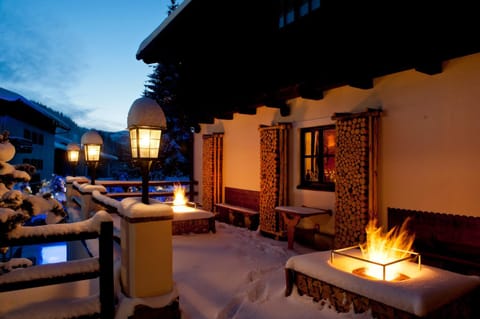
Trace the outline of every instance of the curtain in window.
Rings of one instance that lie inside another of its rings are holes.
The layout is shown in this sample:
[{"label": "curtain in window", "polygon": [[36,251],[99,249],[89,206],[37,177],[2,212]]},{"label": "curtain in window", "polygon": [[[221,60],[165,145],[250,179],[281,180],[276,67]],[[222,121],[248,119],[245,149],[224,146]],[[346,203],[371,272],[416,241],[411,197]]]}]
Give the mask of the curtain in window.
[{"label": "curtain in window", "polygon": [[273,126],[260,127],[260,175],[260,190],[259,201],[260,229],[261,233],[278,239],[285,236],[285,228],[282,221],[275,211],[275,206],[288,205],[288,189],[289,185],[288,178],[288,146],[290,124],[281,124]]},{"label": "curtain in window", "polygon": [[222,186],[223,188],[223,133],[213,133],[215,134],[203,135],[203,155],[202,170],[203,174],[202,179],[202,209],[213,212],[215,203],[219,203],[223,201]]},{"label": "curtain in window", "polygon": [[336,154],[335,217],[335,235],[334,248],[341,248],[355,245],[365,241],[365,229],[370,219],[377,218],[377,179],[379,120],[382,111],[374,110],[360,113],[335,115],[332,117],[336,122],[337,147]]}]

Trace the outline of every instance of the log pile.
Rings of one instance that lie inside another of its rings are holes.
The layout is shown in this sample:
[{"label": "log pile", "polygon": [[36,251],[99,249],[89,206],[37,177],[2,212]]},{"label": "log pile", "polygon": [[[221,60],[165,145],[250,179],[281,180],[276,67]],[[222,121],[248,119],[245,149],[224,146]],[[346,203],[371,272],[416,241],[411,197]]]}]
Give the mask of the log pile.
[{"label": "log pile", "polygon": [[213,211],[215,203],[223,202],[222,192],[223,182],[222,184],[223,174],[222,168],[223,166],[223,133],[216,133],[209,135],[203,135],[203,150],[202,173],[202,177],[203,181],[202,186],[202,206],[204,210]]},{"label": "log pile", "polygon": [[370,218],[376,215],[376,179],[377,147],[378,133],[377,124],[380,111],[369,111],[362,113],[337,115],[333,118],[337,120],[336,127],[337,144],[336,157],[335,218],[335,236],[334,247],[339,248],[351,246],[365,241],[365,229]]},{"label": "log pile", "polygon": [[288,144],[288,130],[290,126],[286,124],[260,128],[260,175],[260,195],[259,202],[260,224],[260,230],[263,234],[271,236],[277,239],[284,236],[285,228],[281,219],[275,211],[275,207],[281,205],[286,205],[288,201],[288,172],[287,168]]},{"label": "log pile", "polygon": [[[290,269],[286,269],[286,286],[285,295],[289,297],[295,288],[296,288],[299,295],[312,297],[313,302],[318,302],[325,306],[335,309],[338,313],[345,313],[353,311],[355,313],[364,313],[370,310],[372,318],[393,319],[418,319],[419,317],[413,314],[347,290],[338,287],[318,279]],[[480,292],[479,288],[470,293],[454,300],[447,304],[440,307],[427,315],[425,318],[433,319],[460,318],[473,318],[478,317],[478,311],[475,309]]]}]

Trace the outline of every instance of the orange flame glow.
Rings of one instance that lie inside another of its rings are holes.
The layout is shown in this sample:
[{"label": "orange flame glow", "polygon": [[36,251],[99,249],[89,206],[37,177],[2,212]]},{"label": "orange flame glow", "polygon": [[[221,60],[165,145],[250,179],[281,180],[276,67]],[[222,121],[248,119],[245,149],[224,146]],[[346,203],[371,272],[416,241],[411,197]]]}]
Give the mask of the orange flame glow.
[{"label": "orange flame glow", "polygon": [[[366,228],[366,242],[360,246],[364,258],[371,261],[381,264],[387,264],[394,261],[408,256],[414,242],[415,236],[407,231],[407,224],[410,218],[406,218],[399,230],[396,226],[386,233],[382,232],[382,228],[376,226],[378,222],[374,219],[370,220]],[[398,276],[402,263],[396,263],[386,267],[385,280],[392,280]],[[380,279],[383,279],[383,267],[379,265],[371,264],[367,266],[366,273],[369,276]]]},{"label": "orange flame glow", "polygon": [[182,206],[186,205],[187,201],[187,199],[185,195],[186,193],[185,187],[184,187],[180,184],[174,184],[174,196],[173,205],[176,206]]}]

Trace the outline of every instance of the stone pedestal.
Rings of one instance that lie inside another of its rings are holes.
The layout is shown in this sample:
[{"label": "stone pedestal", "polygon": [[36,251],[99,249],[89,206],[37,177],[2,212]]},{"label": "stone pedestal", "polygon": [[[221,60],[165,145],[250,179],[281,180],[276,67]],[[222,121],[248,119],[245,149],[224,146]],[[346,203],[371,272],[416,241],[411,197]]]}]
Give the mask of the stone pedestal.
[{"label": "stone pedestal", "polygon": [[173,289],[172,230],[173,211],[172,207],[151,199],[149,205],[143,204],[139,198],[129,198],[122,200],[121,242],[122,255],[121,266],[121,279],[124,294],[131,298],[137,298],[154,297],[170,293]]}]

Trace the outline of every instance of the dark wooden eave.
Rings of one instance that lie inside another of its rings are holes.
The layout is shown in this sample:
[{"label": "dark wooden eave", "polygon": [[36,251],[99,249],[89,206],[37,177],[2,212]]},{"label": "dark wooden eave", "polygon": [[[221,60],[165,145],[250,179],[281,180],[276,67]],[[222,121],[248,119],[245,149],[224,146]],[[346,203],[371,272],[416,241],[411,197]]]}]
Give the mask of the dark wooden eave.
[{"label": "dark wooden eave", "polygon": [[430,75],[441,73],[444,61],[453,58],[480,52],[480,41],[477,34],[480,26],[473,3],[468,1],[400,1],[322,0],[319,9],[281,29],[277,25],[278,0],[245,0],[224,2],[220,0],[185,0],[179,9],[162,24],[139,48],[136,58],[147,63],[176,63],[182,76],[178,102],[188,111],[193,123],[212,123],[215,118],[232,118],[234,113],[254,114],[257,107],[262,105],[277,107],[286,112],[285,101],[292,98],[322,99],[324,90],[346,85],[362,89],[373,88],[375,78],[410,69]]}]

